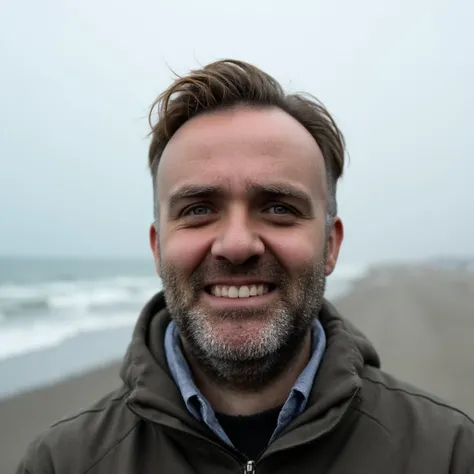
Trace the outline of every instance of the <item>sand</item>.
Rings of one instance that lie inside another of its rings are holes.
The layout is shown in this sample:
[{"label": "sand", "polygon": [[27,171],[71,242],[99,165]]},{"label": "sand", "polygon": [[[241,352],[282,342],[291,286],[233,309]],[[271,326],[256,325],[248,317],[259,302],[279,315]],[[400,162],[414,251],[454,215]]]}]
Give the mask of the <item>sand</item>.
[{"label": "sand", "polygon": [[107,393],[117,387],[120,381],[118,376],[119,364],[115,363],[98,369],[79,376],[64,380],[57,384],[18,395],[9,399],[0,401],[0,474],[13,474],[30,441],[40,432],[59,419],[68,415],[76,413],[83,408],[87,407]]},{"label": "sand", "polygon": [[474,274],[462,271],[436,271],[402,267],[398,270],[390,269],[377,271],[360,281],[351,294],[336,303],[336,307],[362,331],[372,342],[381,358],[383,370],[450,402],[474,416],[474,357],[473,353],[474,321]]},{"label": "sand", "polygon": [[[347,297],[335,302],[336,307],[364,332],[371,339],[382,359],[383,369],[443,398],[474,416],[474,360],[471,341],[474,335],[474,274],[460,271],[442,271],[434,272],[421,269],[401,267],[382,269],[375,271],[357,283],[354,289]],[[59,418],[77,412],[116,387],[118,383],[118,363],[61,382],[55,385],[19,395],[0,402],[0,474],[13,473],[28,444],[40,431]]]}]

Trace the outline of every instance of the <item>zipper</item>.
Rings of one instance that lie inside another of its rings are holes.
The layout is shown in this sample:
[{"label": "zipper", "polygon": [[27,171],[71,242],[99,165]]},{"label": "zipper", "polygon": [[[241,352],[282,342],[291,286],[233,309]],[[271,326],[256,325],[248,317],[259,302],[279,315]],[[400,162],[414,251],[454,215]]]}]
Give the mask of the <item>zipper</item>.
[{"label": "zipper", "polygon": [[[199,438],[211,444],[232,458],[240,464],[243,460],[243,456],[234,450],[231,450],[219,443],[209,438],[195,432],[194,433],[171,426],[165,423],[158,422],[149,417],[139,413],[128,403],[126,403],[127,407],[139,418],[147,420],[151,423],[164,426],[168,428],[179,432],[183,431]],[[343,418],[347,415],[350,406],[360,390],[358,387],[352,395],[348,403],[348,406],[342,414],[328,427],[322,432],[320,432],[317,436],[305,443],[300,443],[299,446],[318,440],[333,430],[336,425],[340,423]],[[256,474],[256,461],[248,460],[244,467],[243,474]],[[260,456],[258,460],[259,462],[264,459],[277,452],[287,449],[288,448],[280,448],[269,453],[265,451]]]},{"label": "zipper", "polygon": [[245,466],[244,469],[244,474],[256,474],[255,462],[253,461],[248,461]]}]

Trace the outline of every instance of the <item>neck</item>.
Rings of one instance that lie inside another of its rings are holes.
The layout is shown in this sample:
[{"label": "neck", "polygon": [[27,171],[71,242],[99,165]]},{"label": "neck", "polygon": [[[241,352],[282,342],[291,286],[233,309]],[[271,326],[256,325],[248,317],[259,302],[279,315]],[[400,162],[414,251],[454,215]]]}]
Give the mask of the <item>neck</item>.
[{"label": "neck", "polygon": [[308,331],[301,349],[297,356],[282,374],[271,383],[257,391],[233,390],[227,387],[216,384],[215,380],[211,380],[207,374],[196,363],[194,357],[187,357],[189,363],[194,375],[196,385],[207,399],[215,411],[230,415],[250,415],[271,409],[283,405],[288,397],[291,390],[299,376],[304,369],[310,358],[311,354],[311,331]]}]

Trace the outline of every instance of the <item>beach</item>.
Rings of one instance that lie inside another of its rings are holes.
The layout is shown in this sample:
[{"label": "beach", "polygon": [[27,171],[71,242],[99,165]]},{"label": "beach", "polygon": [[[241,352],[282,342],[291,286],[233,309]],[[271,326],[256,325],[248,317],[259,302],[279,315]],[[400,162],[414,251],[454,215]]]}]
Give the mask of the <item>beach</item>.
[{"label": "beach", "polygon": [[[424,266],[387,266],[376,268],[357,278],[349,292],[331,300],[339,311],[369,337],[381,357],[382,369],[455,405],[474,416],[474,359],[472,355],[472,337],[474,333],[474,272],[461,269],[435,269]],[[28,444],[39,432],[58,419],[76,413],[119,385],[119,358],[115,357],[113,361],[108,361],[97,368],[85,370],[79,375],[61,378],[58,382],[4,398],[0,403],[0,474],[13,473]],[[121,337],[125,340],[128,332],[122,332]]]}]

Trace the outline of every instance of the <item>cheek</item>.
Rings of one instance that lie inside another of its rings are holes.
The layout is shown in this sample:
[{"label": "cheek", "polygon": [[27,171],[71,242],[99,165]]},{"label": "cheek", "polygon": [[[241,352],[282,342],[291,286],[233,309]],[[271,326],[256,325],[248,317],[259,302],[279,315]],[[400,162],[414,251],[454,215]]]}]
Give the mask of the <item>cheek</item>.
[{"label": "cheek", "polygon": [[161,255],[164,265],[170,265],[181,274],[188,275],[192,273],[205,257],[209,250],[209,245],[207,239],[197,236],[195,232],[189,232],[188,229],[167,234],[162,234],[161,247]]},{"label": "cheek", "polygon": [[312,266],[323,261],[324,249],[324,234],[313,229],[306,229],[299,232],[290,232],[277,235],[268,236],[267,242],[270,250],[287,269],[289,273],[297,273],[303,269],[307,269],[310,264]]}]

